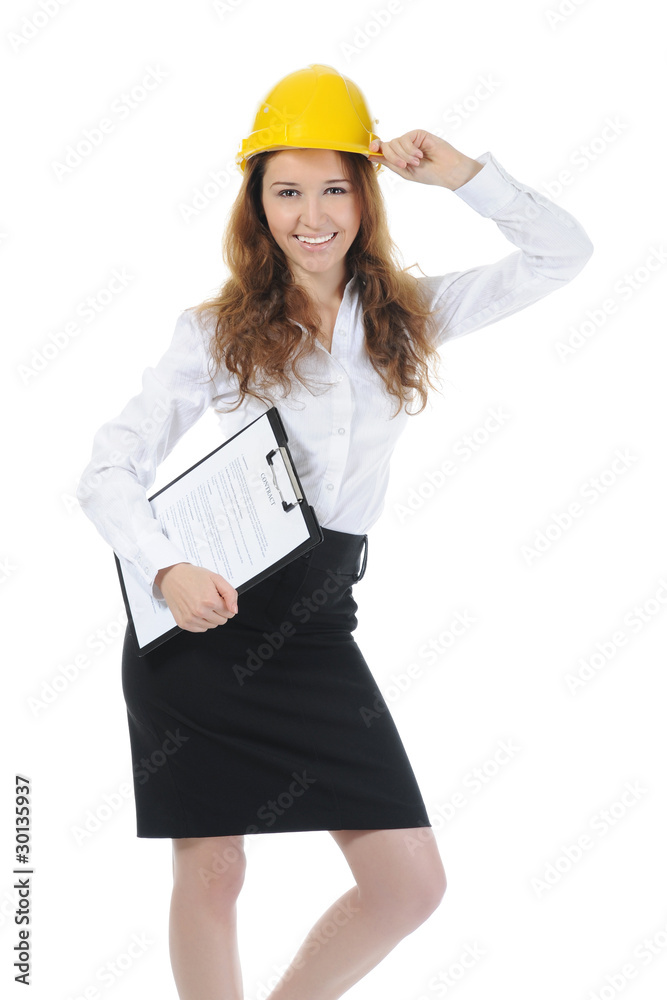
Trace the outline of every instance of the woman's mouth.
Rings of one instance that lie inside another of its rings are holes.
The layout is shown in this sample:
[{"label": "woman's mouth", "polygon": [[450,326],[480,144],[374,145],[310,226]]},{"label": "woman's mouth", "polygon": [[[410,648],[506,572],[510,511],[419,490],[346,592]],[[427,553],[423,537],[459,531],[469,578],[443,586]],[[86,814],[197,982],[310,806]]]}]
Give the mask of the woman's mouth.
[{"label": "woman's mouth", "polygon": [[334,232],[317,237],[310,237],[295,235],[294,237],[299,245],[310,252],[317,251],[332,244],[338,234]]}]

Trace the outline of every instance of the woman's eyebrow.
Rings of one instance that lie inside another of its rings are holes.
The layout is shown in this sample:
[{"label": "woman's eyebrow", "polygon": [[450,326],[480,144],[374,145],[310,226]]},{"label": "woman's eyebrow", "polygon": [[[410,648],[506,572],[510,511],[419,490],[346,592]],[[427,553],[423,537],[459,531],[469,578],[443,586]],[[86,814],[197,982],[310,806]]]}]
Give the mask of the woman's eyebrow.
[{"label": "woman's eyebrow", "polygon": [[[299,182],[289,181],[276,181],[269,186],[271,187],[277,184],[282,184],[294,186],[300,186]],[[339,178],[337,179],[333,179],[327,180],[322,183],[329,184],[343,182],[347,182],[348,178]]]}]

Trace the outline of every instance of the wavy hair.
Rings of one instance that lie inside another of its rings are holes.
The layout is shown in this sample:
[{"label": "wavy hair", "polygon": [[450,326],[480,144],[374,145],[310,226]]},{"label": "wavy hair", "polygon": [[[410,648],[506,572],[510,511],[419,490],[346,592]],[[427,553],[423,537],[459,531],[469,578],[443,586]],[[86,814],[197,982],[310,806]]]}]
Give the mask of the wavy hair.
[{"label": "wavy hair", "polygon": [[[285,393],[290,389],[289,365],[295,378],[307,386],[299,370],[299,359],[316,349],[319,316],[307,291],[295,282],[286,257],[268,227],[262,203],[262,183],[268,159],[278,151],[255,154],[247,161],[240,189],[230,211],[222,246],[223,259],[231,274],[216,294],[193,307],[198,316],[213,314],[215,320],[209,348],[216,373],[224,367],[238,378],[239,400],[231,409],[237,409],[247,394],[264,399],[260,391],[279,384]],[[422,405],[409,415],[420,413],[427,403],[428,387],[435,388],[429,377],[429,364],[434,374],[441,359],[434,343],[433,316],[419,280],[397,264],[398,252],[389,231],[384,200],[373,164],[362,154],[339,151],[345,171],[359,198],[361,220],[359,230],[346,255],[349,274],[358,276],[367,355],[391,394],[399,400],[395,415],[418,395]]]}]

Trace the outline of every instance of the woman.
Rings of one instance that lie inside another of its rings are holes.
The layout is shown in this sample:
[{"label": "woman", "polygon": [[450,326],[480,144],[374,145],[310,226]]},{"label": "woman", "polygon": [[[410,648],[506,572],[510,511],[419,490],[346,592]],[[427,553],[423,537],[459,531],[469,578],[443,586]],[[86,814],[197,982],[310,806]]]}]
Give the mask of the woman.
[{"label": "woman", "polygon": [[[143,586],[167,605],[183,631],[141,658],[129,626],[123,650],[123,678],[133,762],[138,837],[172,837],[174,886],[170,914],[170,955],[181,1000],[241,999],[243,995],[236,936],[236,903],[245,872],[245,834],[328,829],[350,865],[356,884],[329,908],[311,930],[270,1000],[332,1000],[345,992],[434,911],[446,890],[445,874],[421,792],[390,713],[352,633],[357,625],[353,585],[364,573],[367,533],[381,513],[392,451],[417,398],[424,404],[441,344],[518,311],[574,278],[592,253],[591,242],[575,218],[508,174],[489,152],[475,160],[421,128],[386,142],[374,135],[364,98],[354,84],[329,66],[314,65],[289,75],[269,93],[237,158],[244,175],[225,236],[224,257],[232,275],[215,298],[180,314],[171,345],[155,367],[145,372],[142,392],[98,432],[76,495],[104,538],[132,563]],[[226,439],[274,404],[281,414],[300,479],[323,529],[323,542],[241,596],[221,575],[194,565],[160,530],[146,497],[157,467],[178,439],[213,404]],[[381,163],[404,179],[447,188],[496,225],[519,249],[496,263],[438,277],[414,277],[396,265],[377,176]],[[289,622],[284,643],[267,641]]]}]

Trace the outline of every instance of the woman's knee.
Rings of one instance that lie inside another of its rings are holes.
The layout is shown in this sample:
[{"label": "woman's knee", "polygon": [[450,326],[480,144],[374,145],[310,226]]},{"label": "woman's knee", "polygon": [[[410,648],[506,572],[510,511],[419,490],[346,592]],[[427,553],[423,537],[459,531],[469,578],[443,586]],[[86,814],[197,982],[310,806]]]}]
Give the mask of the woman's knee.
[{"label": "woman's knee", "polygon": [[234,905],[245,880],[246,862],[243,836],[204,838],[179,838],[173,840],[173,865],[174,889],[190,897],[196,897],[199,903],[210,902],[215,905]]},{"label": "woman's knee", "polygon": [[341,831],[335,835],[349,862],[360,890],[360,899],[386,913],[392,913],[403,931],[413,929],[429,917],[441,903],[446,890],[446,874],[431,827],[415,830]]},{"label": "woman's knee", "polygon": [[418,866],[413,873],[407,873],[408,878],[388,879],[384,886],[361,889],[360,898],[364,900],[378,912],[387,925],[391,925],[399,937],[409,934],[427,920],[441,904],[446,890],[446,882],[444,871],[435,863],[432,867],[426,866]]},{"label": "woman's knee", "polygon": [[424,920],[435,911],[443,900],[447,888],[446,875],[439,858],[422,873],[418,891],[418,911],[423,914]]},{"label": "woman's knee", "polygon": [[422,866],[417,868],[412,879],[407,883],[400,884],[398,891],[393,894],[396,918],[403,932],[410,933],[422,924],[437,910],[444,897],[447,884],[443,867],[436,863],[431,866]]},{"label": "woman's knee", "polygon": [[414,929],[427,919],[440,905],[444,897],[447,885],[445,871],[439,856],[436,851],[432,856],[404,871],[405,878],[397,880],[395,898],[401,901],[400,908],[408,925]]}]

